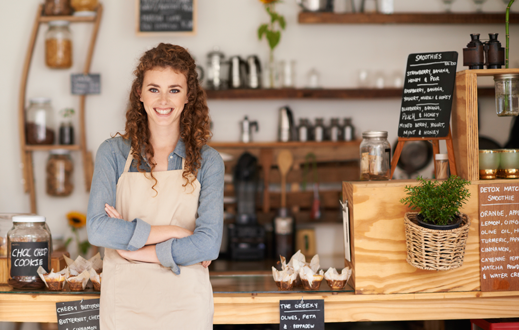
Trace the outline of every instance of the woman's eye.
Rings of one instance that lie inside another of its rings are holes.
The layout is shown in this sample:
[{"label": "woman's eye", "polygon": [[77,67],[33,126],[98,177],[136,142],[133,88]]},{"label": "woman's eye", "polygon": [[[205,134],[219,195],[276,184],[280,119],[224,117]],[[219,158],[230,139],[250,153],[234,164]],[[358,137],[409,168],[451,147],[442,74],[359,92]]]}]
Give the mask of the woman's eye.
[{"label": "woman's eye", "polygon": [[177,89],[173,89],[169,91],[172,93],[177,93],[181,92]]},{"label": "woman's eye", "polygon": [[155,93],[159,91],[155,88],[150,88],[149,91],[153,93]]}]

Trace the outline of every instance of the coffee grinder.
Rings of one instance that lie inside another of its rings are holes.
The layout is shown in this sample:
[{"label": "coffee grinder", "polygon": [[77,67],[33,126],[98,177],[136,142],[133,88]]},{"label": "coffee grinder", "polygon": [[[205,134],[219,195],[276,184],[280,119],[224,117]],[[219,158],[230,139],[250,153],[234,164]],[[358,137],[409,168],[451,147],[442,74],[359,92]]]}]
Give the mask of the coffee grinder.
[{"label": "coffee grinder", "polygon": [[258,182],[258,161],[256,157],[246,152],[240,156],[234,171],[233,181],[234,185],[237,207],[237,211],[235,223],[228,226],[228,232],[229,250],[231,259],[242,260],[255,260],[265,258],[265,252],[266,248],[265,241],[265,228],[257,223],[256,206],[255,202]]}]

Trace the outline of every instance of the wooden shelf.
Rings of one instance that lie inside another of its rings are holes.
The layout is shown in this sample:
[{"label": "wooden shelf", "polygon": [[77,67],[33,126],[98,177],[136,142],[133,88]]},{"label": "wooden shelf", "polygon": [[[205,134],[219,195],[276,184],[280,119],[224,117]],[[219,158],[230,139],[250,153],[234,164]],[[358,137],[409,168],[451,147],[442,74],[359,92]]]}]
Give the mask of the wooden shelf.
[{"label": "wooden shelf", "polygon": [[39,18],[39,22],[43,23],[47,23],[53,21],[63,20],[64,21],[68,21],[72,23],[75,22],[95,22],[96,20],[96,15],[92,16],[42,16]]},{"label": "wooden shelf", "polygon": [[72,151],[81,150],[80,146],[78,145],[26,145],[25,148],[26,151],[44,151],[57,150],[59,149],[64,150],[68,150]]},{"label": "wooden shelf", "polygon": [[[505,18],[505,11],[501,13],[405,13],[383,14],[374,13],[370,14],[356,13],[349,13],[339,14],[327,12],[300,12],[298,16],[298,23],[303,24],[419,24],[423,25],[428,24],[504,24]],[[519,13],[510,13],[510,24],[519,24]]]},{"label": "wooden shelf", "polygon": [[344,147],[349,146],[354,147],[358,147],[361,141],[359,140],[352,141],[347,141],[349,142],[341,141],[334,142],[332,141],[327,141],[317,142],[313,141],[305,142],[292,141],[288,142],[253,142],[249,143],[237,142],[210,142],[209,146],[216,149],[227,148],[235,148],[239,149],[246,148],[291,148],[308,147],[312,148],[319,147]]},{"label": "wooden shelf", "polygon": [[[244,100],[275,99],[377,99],[402,98],[402,88],[386,88],[384,89],[240,89],[218,90],[206,90],[207,98],[210,99],[221,100],[240,99]],[[478,91],[480,97],[494,96],[494,90],[491,86],[490,88],[480,88]]]}]

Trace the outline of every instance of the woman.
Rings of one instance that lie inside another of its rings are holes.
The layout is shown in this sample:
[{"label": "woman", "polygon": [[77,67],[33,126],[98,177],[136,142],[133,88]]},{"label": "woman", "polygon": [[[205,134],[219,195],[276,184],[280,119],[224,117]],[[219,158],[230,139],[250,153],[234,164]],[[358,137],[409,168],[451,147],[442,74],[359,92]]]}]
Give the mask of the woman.
[{"label": "woman", "polygon": [[137,68],[131,90],[124,134],[104,141],[97,153],[89,203],[87,228],[90,244],[105,247],[100,316],[101,329],[212,329],[213,298],[207,265],[218,256],[221,240],[223,221],[223,189],[224,165],[219,153],[206,145],[210,136],[208,111],[204,92],[199,85],[194,61],[187,51],[179,46],[162,43],[143,55]]}]

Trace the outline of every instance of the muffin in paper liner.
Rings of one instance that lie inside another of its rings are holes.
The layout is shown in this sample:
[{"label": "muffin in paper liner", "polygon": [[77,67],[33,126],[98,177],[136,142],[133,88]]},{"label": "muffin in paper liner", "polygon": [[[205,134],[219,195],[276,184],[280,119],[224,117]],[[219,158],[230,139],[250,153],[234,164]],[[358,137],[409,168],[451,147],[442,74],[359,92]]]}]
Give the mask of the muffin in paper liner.
[{"label": "muffin in paper liner", "polygon": [[94,291],[101,291],[102,273],[100,274],[96,273],[98,272],[92,268],[89,271],[91,283],[92,281]]},{"label": "muffin in paper liner", "polygon": [[47,273],[44,268],[40,266],[37,271],[38,275],[42,280],[49,291],[62,291],[64,287],[67,272],[67,268],[61,271],[56,273],[52,269],[50,273]]},{"label": "muffin in paper liner", "polygon": [[69,277],[65,278],[69,286],[70,291],[83,291],[85,288],[89,280],[90,276],[90,275],[89,271],[85,270],[80,274],[76,276],[75,276],[71,273]]},{"label": "muffin in paper liner", "polygon": [[299,276],[301,279],[302,284],[305,290],[317,290],[319,289],[324,277],[324,273],[322,269],[318,272],[314,272],[312,268],[309,267],[311,266],[306,265],[300,269]]},{"label": "muffin in paper liner", "polygon": [[346,267],[342,270],[340,274],[339,274],[335,268],[331,267],[328,270],[324,275],[325,280],[326,280],[329,287],[333,290],[339,290],[343,289],[350,277],[352,273],[352,271],[350,268]]},{"label": "muffin in paper liner", "polygon": [[284,270],[279,271],[274,267],[272,267],[273,277],[278,289],[282,291],[291,290],[294,288],[294,284],[297,277],[297,273],[293,273],[288,270],[284,271]]}]

